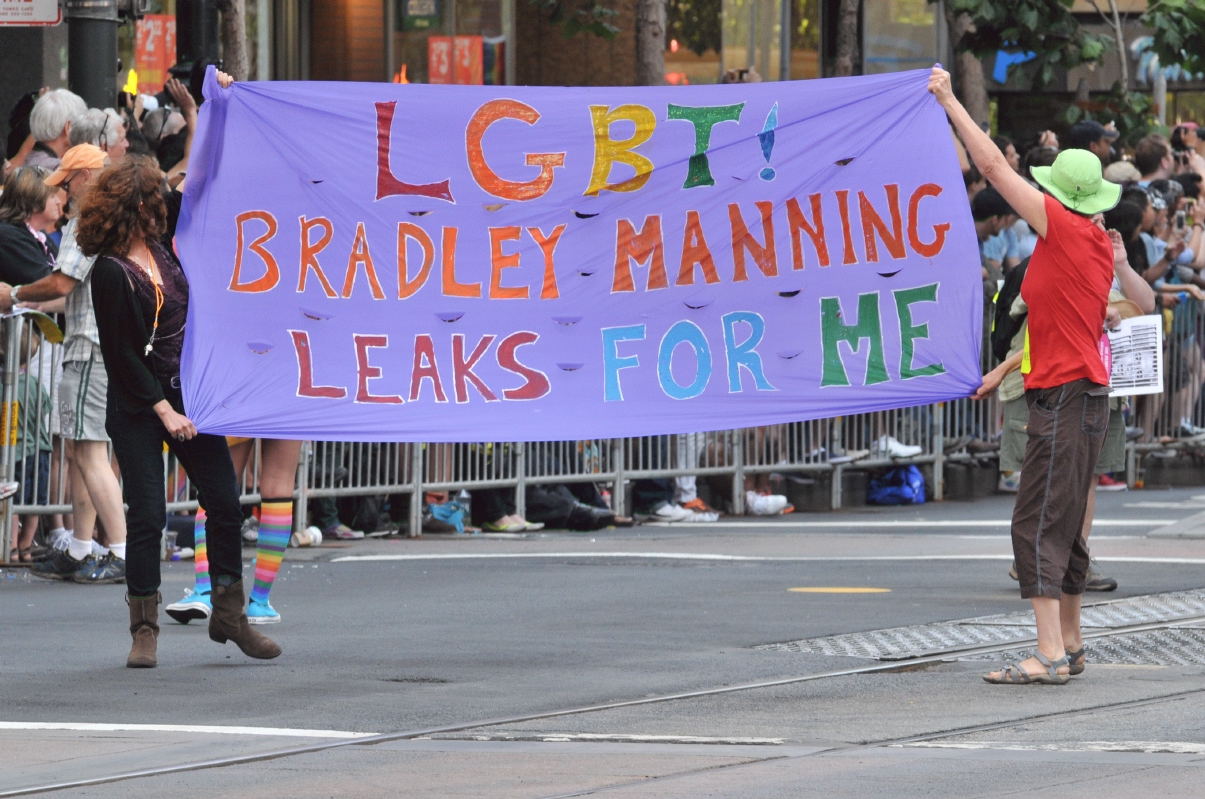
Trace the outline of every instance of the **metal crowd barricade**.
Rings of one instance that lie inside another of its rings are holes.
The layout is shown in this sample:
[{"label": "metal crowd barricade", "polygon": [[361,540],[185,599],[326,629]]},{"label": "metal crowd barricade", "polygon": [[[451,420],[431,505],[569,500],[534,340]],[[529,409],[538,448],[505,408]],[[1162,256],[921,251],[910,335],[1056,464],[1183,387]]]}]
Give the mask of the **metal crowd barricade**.
[{"label": "metal crowd barricade", "polygon": [[1142,433],[1135,436],[1129,448],[1127,463],[1127,478],[1132,485],[1145,457],[1184,455],[1199,458],[1205,446],[1205,405],[1201,402],[1202,385],[1205,380],[1205,354],[1201,348],[1205,337],[1205,313],[1200,302],[1188,298],[1177,305],[1170,313],[1164,311],[1164,393],[1131,398],[1131,427],[1141,428]]},{"label": "metal crowd barricade", "polygon": [[[527,485],[591,481],[610,486],[612,506],[619,512],[629,508],[628,484],[636,479],[686,476],[731,478],[734,513],[743,513],[745,477],[764,473],[831,474],[831,508],[842,507],[842,472],[913,463],[931,467],[935,498],[943,498],[944,464],[996,457],[990,443],[1000,441],[1001,410],[995,398],[979,402],[967,399],[879,412],[735,430],[631,438],[541,442],[415,443],[307,442],[302,450],[295,497],[298,509],[314,500],[369,495],[409,497],[408,531],[420,534],[424,492],[513,488],[518,512],[523,515]],[[24,485],[16,496],[4,503],[1,557],[7,562],[20,516],[70,513],[71,501],[67,451],[51,420],[58,415],[52,399],[61,369],[61,347],[44,344],[34,325],[22,316],[3,319],[0,334],[4,351],[3,406],[0,410],[0,472],[6,481],[21,477]],[[1183,304],[1168,325],[1164,354],[1167,393],[1131,399],[1130,423],[1145,430],[1127,449],[1127,480],[1132,486],[1139,477],[1144,457],[1172,454],[1205,456],[1205,436],[1181,429],[1182,418],[1205,431],[1205,409],[1200,396],[1205,374],[1205,314],[1197,301]],[[168,512],[189,512],[197,507],[196,494],[174,457],[164,452]],[[259,450],[257,446],[241,479],[244,503],[258,503]],[[884,444],[889,438],[922,448],[919,454],[908,459],[891,458]],[[984,368],[992,366],[990,347],[984,346]],[[305,512],[294,514],[298,529],[306,523]],[[51,452],[41,448],[49,436]]]}]

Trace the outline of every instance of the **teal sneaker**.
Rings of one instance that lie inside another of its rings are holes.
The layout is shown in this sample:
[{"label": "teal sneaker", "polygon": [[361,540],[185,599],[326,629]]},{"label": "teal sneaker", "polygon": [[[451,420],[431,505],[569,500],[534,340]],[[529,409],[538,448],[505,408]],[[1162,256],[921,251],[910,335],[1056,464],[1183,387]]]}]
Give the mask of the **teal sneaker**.
[{"label": "teal sneaker", "polygon": [[176,621],[182,624],[187,624],[192,620],[199,620],[208,619],[213,611],[210,592],[199,593],[191,589],[182,600],[166,605],[165,612]]},{"label": "teal sneaker", "polygon": [[252,599],[249,603],[246,611],[248,623],[254,625],[258,625],[279,623],[281,620],[279,613],[272,607],[268,601],[260,601]]}]

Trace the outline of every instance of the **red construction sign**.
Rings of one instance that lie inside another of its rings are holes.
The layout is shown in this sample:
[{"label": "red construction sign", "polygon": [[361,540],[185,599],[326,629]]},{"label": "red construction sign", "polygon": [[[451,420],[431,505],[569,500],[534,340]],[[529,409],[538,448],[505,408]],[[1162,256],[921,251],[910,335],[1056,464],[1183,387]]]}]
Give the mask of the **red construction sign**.
[{"label": "red construction sign", "polygon": [[147,15],[136,22],[135,65],[138,77],[138,91],[142,94],[154,95],[163,90],[164,84],[169,76],[168,71],[176,62],[176,19],[174,15]]}]

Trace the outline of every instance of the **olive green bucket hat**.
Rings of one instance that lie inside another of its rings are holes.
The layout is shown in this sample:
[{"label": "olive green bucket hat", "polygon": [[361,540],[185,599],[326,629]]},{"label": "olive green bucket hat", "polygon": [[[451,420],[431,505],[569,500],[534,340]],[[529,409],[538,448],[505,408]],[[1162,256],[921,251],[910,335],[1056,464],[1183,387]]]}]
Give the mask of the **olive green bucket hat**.
[{"label": "olive green bucket hat", "polygon": [[1031,176],[1053,196],[1069,209],[1082,214],[1091,215],[1109,210],[1116,206],[1120,200],[1121,186],[1103,179],[1100,160],[1095,154],[1083,149],[1066,149],[1059,154],[1051,167],[1034,166],[1030,168]]}]

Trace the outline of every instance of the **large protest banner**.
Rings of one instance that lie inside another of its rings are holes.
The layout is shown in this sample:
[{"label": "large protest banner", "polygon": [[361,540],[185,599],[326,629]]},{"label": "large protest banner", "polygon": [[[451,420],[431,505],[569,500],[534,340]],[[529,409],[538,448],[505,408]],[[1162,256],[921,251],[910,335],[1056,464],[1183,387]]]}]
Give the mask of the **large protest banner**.
[{"label": "large protest banner", "polygon": [[176,242],[192,288],[182,372],[186,410],[202,431],[246,436],[388,441],[548,440],[657,434],[761,425],[914,405],[966,396],[978,386],[983,291],[975,234],[949,129],[921,71],[843,79],[698,87],[541,88],[266,82],[219,87],[210,68]]}]

